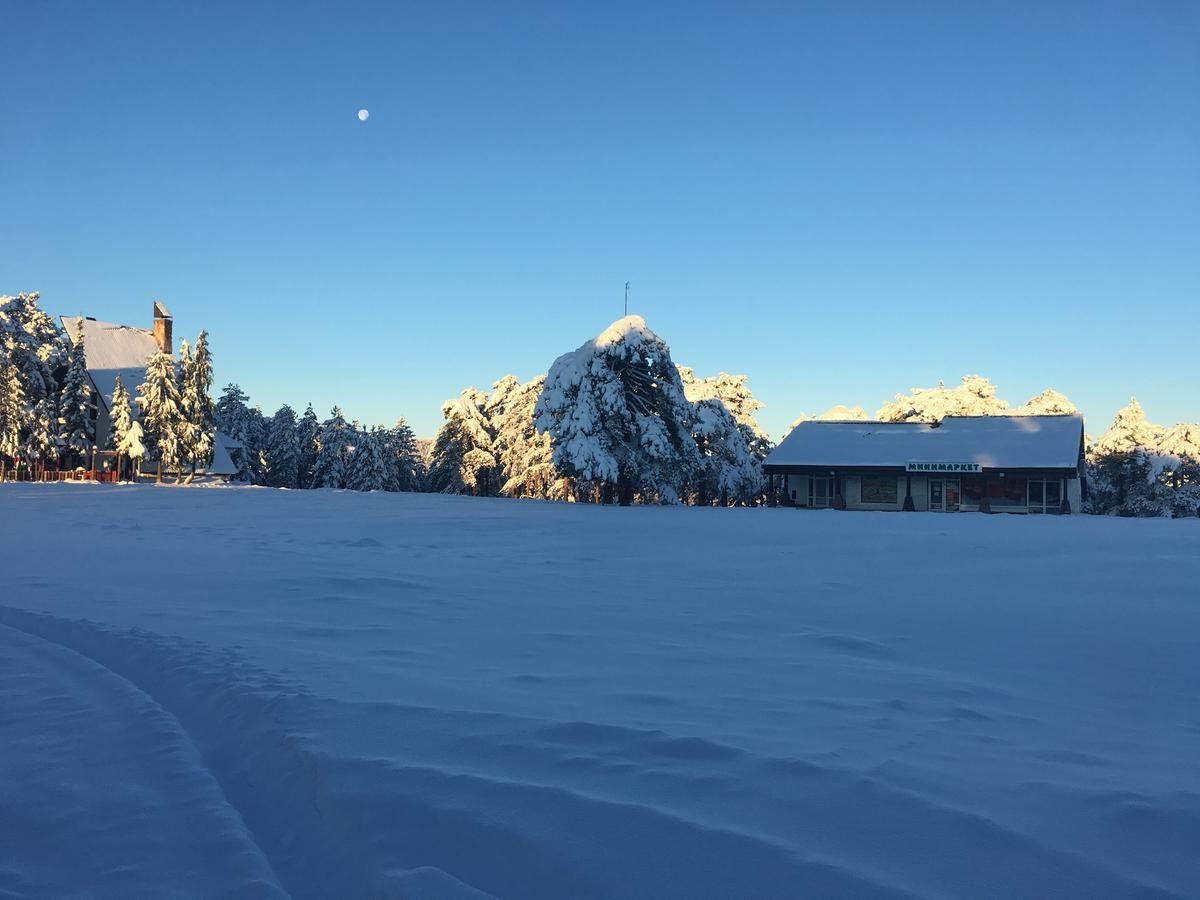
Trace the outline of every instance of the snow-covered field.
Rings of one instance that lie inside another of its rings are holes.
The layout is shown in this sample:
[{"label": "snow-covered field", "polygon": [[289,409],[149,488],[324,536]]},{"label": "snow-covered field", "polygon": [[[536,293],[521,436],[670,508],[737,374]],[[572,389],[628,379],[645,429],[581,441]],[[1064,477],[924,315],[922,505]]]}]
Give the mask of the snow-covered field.
[{"label": "snow-covered field", "polygon": [[0,897],[789,897],[1200,897],[1200,521],[577,506],[422,495],[240,489],[8,485],[0,487]]}]

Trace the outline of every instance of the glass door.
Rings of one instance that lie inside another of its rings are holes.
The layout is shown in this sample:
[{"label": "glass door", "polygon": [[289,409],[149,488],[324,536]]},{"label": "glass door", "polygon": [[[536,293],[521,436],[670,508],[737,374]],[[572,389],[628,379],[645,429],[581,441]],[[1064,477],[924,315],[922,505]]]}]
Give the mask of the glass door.
[{"label": "glass door", "polygon": [[830,477],[822,476],[811,476],[809,484],[809,500],[808,505],[811,507],[826,508],[831,505]]},{"label": "glass door", "polygon": [[948,478],[944,480],[944,503],[945,511],[958,511],[960,504],[960,479],[956,478]]},{"label": "glass door", "polygon": [[929,483],[929,501],[928,510],[933,511],[958,511],[960,504],[960,478],[930,478]]}]

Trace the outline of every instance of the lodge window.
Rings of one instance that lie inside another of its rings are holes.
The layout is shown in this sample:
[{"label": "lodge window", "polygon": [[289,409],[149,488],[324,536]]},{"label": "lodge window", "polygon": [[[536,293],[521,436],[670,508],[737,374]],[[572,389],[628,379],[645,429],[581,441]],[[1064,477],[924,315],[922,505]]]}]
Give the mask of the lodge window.
[{"label": "lodge window", "polygon": [[1028,483],[1028,513],[1043,514],[1058,514],[1061,510],[1061,482],[1057,479],[1031,479]]},{"label": "lodge window", "polygon": [[895,505],[898,501],[898,479],[894,476],[876,475],[864,475],[861,479],[861,487],[860,498],[862,503]]}]

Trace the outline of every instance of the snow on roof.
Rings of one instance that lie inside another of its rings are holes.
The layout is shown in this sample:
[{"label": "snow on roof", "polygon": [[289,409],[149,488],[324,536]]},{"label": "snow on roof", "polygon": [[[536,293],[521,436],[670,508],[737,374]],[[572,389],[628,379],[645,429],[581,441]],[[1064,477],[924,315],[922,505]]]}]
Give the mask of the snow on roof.
[{"label": "snow on roof", "polygon": [[230,476],[237,474],[238,468],[232,458],[231,451],[241,449],[243,445],[232,437],[220,431],[215,431],[214,438],[213,457],[210,465],[203,469],[199,470],[199,474]]},{"label": "snow on roof", "polygon": [[154,301],[154,311],[155,317],[162,318],[170,318],[172,317],[170,312],[163,302],[159,301]]},{"label": "snow on roof", "polygon": [[61,320],[67,334],[73,342],[77,323],[82,323],[86,363],[90,375],[107,408],[111,410],[112,396],[118,374],[132,397],[144,377],[148,358],[159,349],[151,331],[117,324],[97,321],[92,318],[63,316]]},{"label": "snow on roof", "polygon": [[766,458],[765,466],[902,467],[911,462],[967,462],[991,469],[1077,469],[1083,430],[1083,418],[1071,415],[947,417],[938,424],[867,421],[803,421]]}]

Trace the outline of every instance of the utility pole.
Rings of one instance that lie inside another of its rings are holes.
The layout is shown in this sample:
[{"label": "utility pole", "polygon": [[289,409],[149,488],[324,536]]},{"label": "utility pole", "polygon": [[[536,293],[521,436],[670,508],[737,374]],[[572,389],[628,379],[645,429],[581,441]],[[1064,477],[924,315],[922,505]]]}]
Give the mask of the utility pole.
[{"label": "utility pole", "polygon": [[630,286],[631,286],[629,281],[626,281],[624,286],[625,292],[624,310],[624,314],[627,318],[628,314],[628,298]]}]

